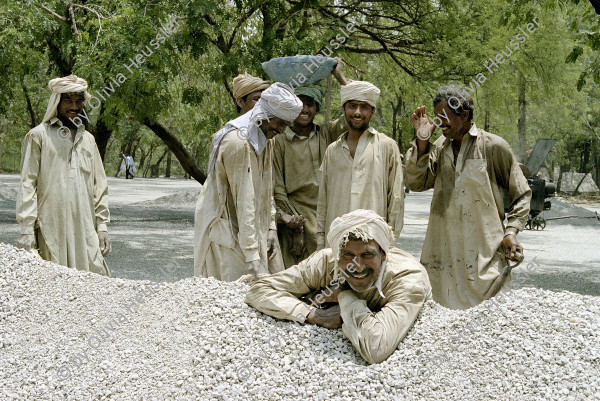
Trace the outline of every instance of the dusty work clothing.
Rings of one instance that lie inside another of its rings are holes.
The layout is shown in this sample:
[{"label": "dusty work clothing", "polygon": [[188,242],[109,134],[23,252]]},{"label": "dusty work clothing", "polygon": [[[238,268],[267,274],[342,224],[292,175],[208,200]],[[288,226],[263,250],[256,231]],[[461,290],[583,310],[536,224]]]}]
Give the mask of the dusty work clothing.
[{"label": "dusty work clothing", "polygon": [[348,133],[343,134],[327,148],[321,168],[322,175],[319,189],[317,213],[317,241],[322,241],[328,247],[325,239],[332,221],[337,217],[354,210],[361,209],[372,210],[384,218],[392,228],[397,239],[403,227],[404,209],[404,191],[401,155],[395,141],[370,127],[361,135],[353,159],[347,144]]},{"label": "dusty work clothing", "polygon": [[[508,144],[504,139],[479,129],[473,124],[469,132],[464,135],[455,166],[451,141],[442,136],[434,143],[430,143],[425,154],[417,160],[417,150],[415,141],[408,151],[406,165],[408,185],[411,190],[420,191],[434,188],[428,227],[420,261],[427,269],[432,286],[434,299],[443,306],[455,309],[466,309],[479,304],[506,264],[502,243],[504,231],[504,192],[508,191],[510,210],[507,216],[508,226],[522,230],[528,217],[531,191],[523,174]],[[510,283],[510,276],[505,284]]]},{"label": "dusty work clothing", "polygon": [[259,155],[240,129],[233,129],[224,135],[219,145],[214,165],[214,171],[209,174],[199,196],[195,214],[194,265],[195,276],[212,277],[225,281],[235,281],[244,274],[246,263],[260,259],[261,268],[259,273],[268,273],[267,244],[268,229],[275,229],[275,211],[273,202],[272,161],[272,141],[267,141],[266,146]]},{"label": "dusty work clothing", "polygon": [[63,124],[57,117],[52,117],[50,121],[39,125],[28,132],[23,141],[21,153],[21,177],[16,210],[17,221],[21,227],[21,234],[35,235],[40,256],[44,259],[66,266],[109,276],[109,270],[101,253],[97,232],[106,231],[109,219],[107,182],[101,158],[93,136],[80,125],[73,142],[70,131],[59,131]]},{"label": "dusty work clothing", "polygon": [[318,124],[308,137],[298,136],[288,126],[283,135],[277,135],[273,140],[273,167],[275,207],[278,214],[302,215],[305,219],[304,229],[305,245],[302,255],[294,255],[290,250],[294,231],[284,224],[278,224],[278,233],[285,267],[287,268],[305,259],[316,250],[316,233],[317,229],[316,214],[320,176],[320,167],[327,147],[343,132],[348,129],[343,117],[320,126]]},{"label": "dusty work clothing", "polygon": [[[380,363],[389,357],[395,350],[400,342],[406,335],[417,316],[424,302],[431,298],[431,289],[425,268],[407,252],[391,247],[388,253],[381,286],[384,297],[383,299],[375,286],[361,293],[350,290],[342,291],[338,296],[343,322],[342,330],[363,358],[370,363]],[[260,279],[251,287],[246,296],[246,303],[264,313],[277,318],[303,322],[313,307],[298,299],[316,290],[328,288],[325,293],[336,288],[340,284],[334,281],[334,257],[329,247],[315,253],[299,264],[279,273]]]}]

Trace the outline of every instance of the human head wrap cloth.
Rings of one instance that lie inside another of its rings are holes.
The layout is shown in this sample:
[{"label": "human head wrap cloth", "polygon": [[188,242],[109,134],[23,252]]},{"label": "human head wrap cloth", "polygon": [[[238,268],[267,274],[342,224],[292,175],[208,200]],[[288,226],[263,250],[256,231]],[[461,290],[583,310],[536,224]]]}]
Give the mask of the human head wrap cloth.
[{"label": "human head wrap cloth", "polygon": [[210,174],[214,172],[220,142],[227,133],[233,130],[239,130],[240,136],[247,140],[251,145],[257,154],[261,154],[266,146],[267,140],[259,127],[263,120],[269,120],[274,117],[278,117],[289,122],[295,120],[300,113],[303,106],[302,102],[294,93],[293,89],[286,85],[281,83],[275,83],[263,92],[259,101],[255,104],[254,108],[245,114],[235,119],[230,121],[219,131],[214,136],[212,142],[213,147],[210,154],[208,172]]},{"label": "human head wrap cloth", "polygon": [[53,118],[57,116],[57,108],[60,102],[61,94],[66,93],[77,93],[84,92],[84,105],[91,97],[87,91],[87,81],[74,75],[70,75],[65,77],[52,79],[47,86],[52,92],[45,115],[42,122],[44,123],[49,121]]},{"label": "human head wrap cloth", "polygon": [[[395,244],[394,235],[392,229],[383,218],[373,211],[369,210],[359,209],[335,218],[331,224],[329,232],[327,236],[327,240],[331,247],[335,261],[333,281],[337,280],[340,272],[339,263],[341,249],[345,246],[351,233],[358,238],[364,241],[375,240],[379,245],[386,256],[391,246]],[[386,261],[383,261],[381,267],[379,276],[375,282],[375,286],[378,290],[380,296],[384,297],[381,286],[385,269]]]},{"label": "human head wrap cloth", "polygon": [[292,122],[298,117],[303,107],[302,101],[294,94],[294,90],[286,84],[276,82],[263,92],[259,100],[251,111],[250,118],[250,122],[259,126],[263,120],[271,121],[270,118],[277,117],[285,121]]},{"label": "human head wrap cloth", "polygon": [[237,76],[233,79],[233,95],[235,99],[241,98],[251,93],[258,91],[262,91],[268,88],[272,84],[269,82],[257,77],[251,75],[246,72]]},{"label": "human head wrap cloth", "polygon": [[342,105],[351,100],[362,101],[366,102],[371,106],[375,107],[380,95],[380,90],[374,85],[366,81],[350,81],[347,85],[343,85],[340,92]]},{"label": "human head wrap cloth", "polygon": [[295,88],[295,92],[296,96],[300,96],[302,95],[310,97],[315,100],[316,103],[318,103],[319,107],[322,107],[322,101],[323,95],[319,88],[315,86],[311,85],[312,86],[302,86]]}]

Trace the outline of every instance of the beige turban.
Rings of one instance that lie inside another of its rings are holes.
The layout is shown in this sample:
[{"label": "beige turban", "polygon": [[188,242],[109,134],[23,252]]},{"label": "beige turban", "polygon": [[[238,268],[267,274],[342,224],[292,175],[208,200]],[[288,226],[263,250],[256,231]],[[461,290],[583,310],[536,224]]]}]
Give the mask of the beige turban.
[{"label": "beige turban", "polygon": [[52,92],[44,118],[42,122],[47,122],[57,115],[57,108],[61,98],[61,93],[75,93],[84,92],[85,101],[89,100],[90,96],[87,90],[88,85],[85,80],[74,75],[70,75],[65,77],[52,79],[47,86]]},{"label": "beige turban", "polygon": [[[365,242],[369,240],[375,240],[379,245],[384,253],[387,254],[391,245],[395,244],[394,235],[392,229],[383,218],[373,211],[369,210],[359,209],[336,218],[331,224],[327,239],[330,245],[335,259],[334,280],[338,278],[339,270],[338,263],[341,249],[345,246],[351,233]],[[385,260],[382,264],[380,274],[375,284],[378,289],[381,296],[383,297],[381,286],[381,282],[385,268]]]},{"label": "beige turban", "polygon": [[351,82],[341,87],[341,101],[342,105],[351,100],[362,101],[366,102],[371,106],[375,107],[380,95],[380,90],[374,85],[369,82],[363,81],[351,81]]},{"label": "beige turban", "polygon": [[247,73],[239,75],[233,79],[233,95],[235,99],[241,98],[249,94],[257,91],[261,91],[266,89],[272,84],[268,81],[265,81],[260,78],[251,75]]}]

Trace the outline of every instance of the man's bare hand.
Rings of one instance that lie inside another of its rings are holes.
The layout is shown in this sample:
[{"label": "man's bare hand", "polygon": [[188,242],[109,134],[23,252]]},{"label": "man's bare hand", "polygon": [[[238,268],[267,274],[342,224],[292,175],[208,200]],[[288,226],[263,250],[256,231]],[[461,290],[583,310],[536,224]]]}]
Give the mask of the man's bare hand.
[{"label": "man's bare hand", "polygon": [[314,324],[323,327],[331,329],[337,329],[341,327],[343,322],[341,317],[339,304],[327,309],[313,309],[307,317],[306,322],[310,324]]},{"label": "man's bare hand", "polygon": [[106,257],[111,251],[111,241],[109,237],[108,232],[104,231],[99,231],[98,234],[99,243],[101,252],[103,257]]},{"label": "man's bare hand", "polygon": [[245,274],[249,274],[253,276],[254,280],[258,280],[258,276],[260,269],[260,261],[258,260],[254,260],[256,261],[247,262],[245,268]]},{"label": "man's bare hand", "polygon": [[523,248],[516,238],[516,235],[508,235],[503,238],[502,244],[505,250],[505,255],[507,259],[515,262],[519,261],[519,255],[517,254],[523,255]]},{"label": "man's bare hand", "polygon": [[415,112],[411,115],[410,120],[414,127],[416,131],[417,144],[419,153],[419,157],[425,152],[429,143],[429,139],[432,135],[435,129],[434,125],[430,124],[426,114],[426,106],[421,106],[416,109]]},{"label": "man's bare hand", "polygon": [[27,251],[30,251],[36,247],[35,242],[35,235],[29,234],[22,234],[19,238],[16,244],[16,247],[19,248],[23,249]]},{"label": "man's bare hand", "polygon": [[295,229],[299,228],[303,226],[305,222],[305,218],[303,216],[299,215],[293,215],[285,213],[284,212],[281,216],[281,220],[286,226],[290,228]]}]

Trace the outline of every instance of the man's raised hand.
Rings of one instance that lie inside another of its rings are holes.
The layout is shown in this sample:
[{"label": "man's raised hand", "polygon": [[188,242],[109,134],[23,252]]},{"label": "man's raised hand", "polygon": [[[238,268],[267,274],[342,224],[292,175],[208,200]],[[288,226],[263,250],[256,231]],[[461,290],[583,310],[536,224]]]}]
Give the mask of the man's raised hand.
[{"label": "man's raised hand", "polygon": [[426,114],[426,106],[419,106],[411,116],[410,120],[414,127],[416,131],[417,135],[417,140],[428,141],[432,134],[435,129],[434,125],[430,124]]}]

